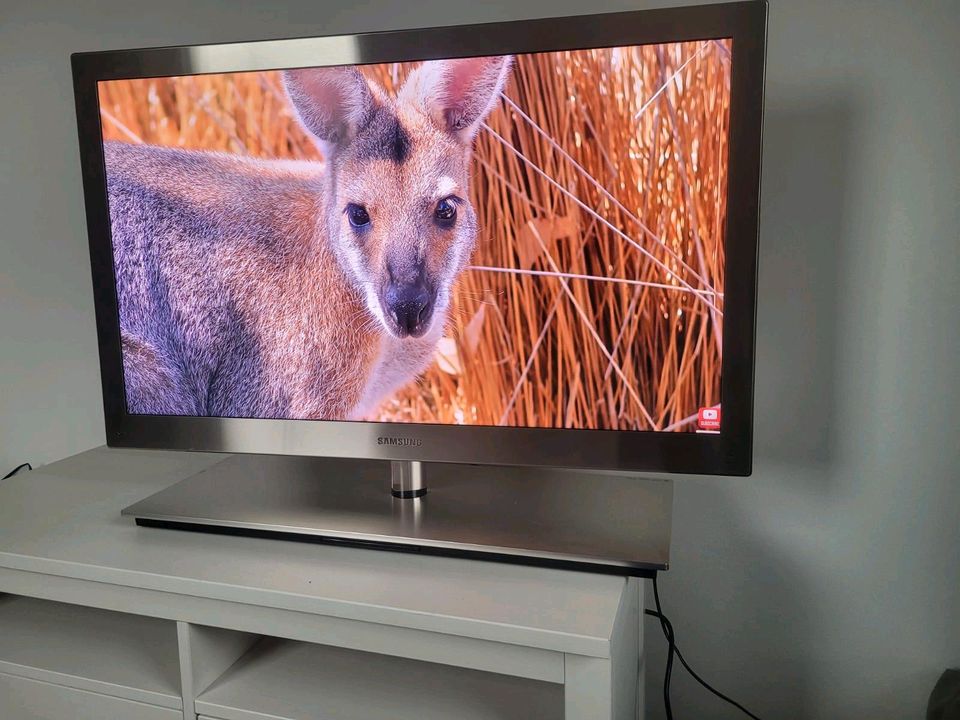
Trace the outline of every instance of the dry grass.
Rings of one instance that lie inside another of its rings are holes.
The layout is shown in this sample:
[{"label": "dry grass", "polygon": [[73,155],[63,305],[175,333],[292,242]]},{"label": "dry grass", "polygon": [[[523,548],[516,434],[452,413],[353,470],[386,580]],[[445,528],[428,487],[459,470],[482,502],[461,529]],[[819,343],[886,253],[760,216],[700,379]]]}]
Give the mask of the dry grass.
[{"label": "dry grass", "polygon": [[[719,403],[720,383],[730,46],[722,41],[519,56],[502,106],[493,112],[476,145],[473,197],[481,229],[471,266],[459,279],[450,325],[433,367],[419,380],[385,402],[374,417],[381,420],[556,427],[690,430],[698,407]],[[317,158],[317,150],[294,120],[275,72],[109,82],[100,86],[104,134],[107,139],[226,151],[273,158]],[[401,84],[410,66],[396,64],[367,67],[366,72],[388,88]]]}]

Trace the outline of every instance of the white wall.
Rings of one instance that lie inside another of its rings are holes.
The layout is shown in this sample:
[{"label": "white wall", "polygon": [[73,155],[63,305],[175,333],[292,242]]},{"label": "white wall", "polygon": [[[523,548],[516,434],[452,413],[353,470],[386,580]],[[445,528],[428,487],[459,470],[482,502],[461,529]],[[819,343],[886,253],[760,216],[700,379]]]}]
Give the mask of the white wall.
[{"label": "white wall", "polygon": [[[686,656],[715,683],[769,718],[920,718],[925,698],[942,667],[960,664],[960,458],[956,433],[960,411],[960,258],[960,83],[960,5],[956,2],[793,2],[773,0],[770,29],[757,367],[756,473],[749,479],[681,479],[677,484],[673,569],[663,577],[662,591]],[[337,0],[268,1],[112,0],[85,3],[0,0],[0,469],[24,460],[46,462],[103,442],[98,369],[68,59],[71,51],[353,31],[636,7],[630,0],[424,1],[413,3]],[[679,673],[674,687],[679,718],[735,717]],[[649,626],[649,706],[659,718],[661,642]]]}]

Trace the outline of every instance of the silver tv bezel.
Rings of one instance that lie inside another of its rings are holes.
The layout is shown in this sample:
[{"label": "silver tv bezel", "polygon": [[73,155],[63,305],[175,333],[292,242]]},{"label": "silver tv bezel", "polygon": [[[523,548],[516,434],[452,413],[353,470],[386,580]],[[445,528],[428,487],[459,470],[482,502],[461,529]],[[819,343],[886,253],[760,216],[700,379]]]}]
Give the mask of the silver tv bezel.
[{"label": "silver tv bezel", "polygon": [[[72,61],[100,353],[107,442],[109,446],[237,453],[251,453],[530,466],[572,467],[604,470],[746,475],[751,473],[759,183],[767,13],[766,0],[453,27],[363,34],[73,54]],[[115,283],[97,90],[97,83],[103,80],[265,70],[324,65],[361,64],[649,44],[724,38],[733,40],[726,241],[724,337],[721,383],[723,422],[720,434],[677,433],[362,422],[135,415],[126,412]]]}]

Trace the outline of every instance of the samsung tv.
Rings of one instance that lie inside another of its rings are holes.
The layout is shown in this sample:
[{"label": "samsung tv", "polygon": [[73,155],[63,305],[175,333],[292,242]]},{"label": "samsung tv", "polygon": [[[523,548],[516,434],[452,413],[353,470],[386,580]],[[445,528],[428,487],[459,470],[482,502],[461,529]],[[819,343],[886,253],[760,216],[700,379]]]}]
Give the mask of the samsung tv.
[{"label": "samsung tv", "polygon": [[[101,363],[108,445],[392,462],[396,496],[423,495],[420,462],[743,475],[751,470],[756,271],[766,3],[741,3],[355,35],[75,54],[72,59]],[[258,482],[279,482],[260,464]],[[168,506],[167,522],[187,522]]]}]

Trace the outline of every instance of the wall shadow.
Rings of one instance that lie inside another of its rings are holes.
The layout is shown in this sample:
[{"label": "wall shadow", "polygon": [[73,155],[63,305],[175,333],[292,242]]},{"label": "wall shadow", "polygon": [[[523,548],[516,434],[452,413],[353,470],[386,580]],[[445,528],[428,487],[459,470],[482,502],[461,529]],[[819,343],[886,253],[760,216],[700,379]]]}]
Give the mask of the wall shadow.
[{"label": "wall shadow", "polygon": [[[780,87],[768,102],[765,120],[758,298],[754,467],[792,469],[780,482],[814,483],[814,496],[830,489],[837,449],[840,357],[838,305],[851,254],[847,238],[850,219],[849,204],[855,180],[849,171],[859,113],[855,94],[842,87],[815,96]],[[675,622],[679,646],[693,666],[706,679],[762,717],[803,718],[818,716],[818,649],[811,646],[816,633],[816,581],[797,553],[777,542],[780,536],[764,524],[777,514],[764,511],[774,494],[758,490],[775,478],[759,475],[746,479],[677,479],[675,489],[671,570],[660,578],[665,612]],[[672,695],[675,716],[708,720],[741,717],[738,711],[701,688],[675,663]],[[651,720],[663,718],[662,684],[666,645],[655,620],[646,620],[646,709]],[[645,607],[653,607],[653,596],[648,587]]]},{"label": "wall shadow", "polygon": [[853,107],[849,93],[835,93],[793,107],[769,104],[765,117],[757,328],[755,456],[783,464],[828,464],[833,458],[836,417],[838,334],[837,315],[838,291],[843,273],[843,247],[848,218],[849,179],[848,166],[852,140]]},{"label": "wall shadow", "polygon": [[[796,558],[780,552],[755,530],[749,512],[738,503],[729,489],[707,480],[678,482],[675,499],[675,527],[670,570],[659,578],[664,612],[674,625],[678,644],[691,666],[708,682],[763,718],[805,718],[816,716],[816,678],[811,665],[811,638],[815,636],[813,584]],[[740,712],[700,687],[675,660],[671,693],[674,716],[721,720],[743,717]],[[651,720],[664,719],[662,688],[667,646],[656,620],[647,617],[645,627],[646,674],[645,681],[647,717]],[[645,608],[655,608],[652,590],[647,583]]]}]

